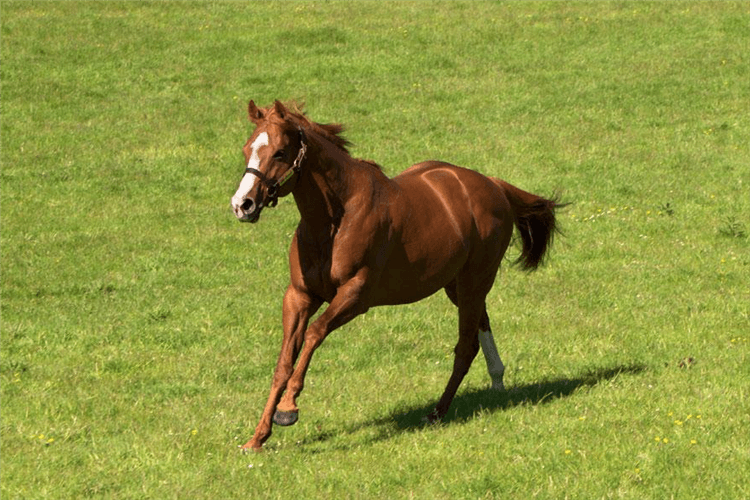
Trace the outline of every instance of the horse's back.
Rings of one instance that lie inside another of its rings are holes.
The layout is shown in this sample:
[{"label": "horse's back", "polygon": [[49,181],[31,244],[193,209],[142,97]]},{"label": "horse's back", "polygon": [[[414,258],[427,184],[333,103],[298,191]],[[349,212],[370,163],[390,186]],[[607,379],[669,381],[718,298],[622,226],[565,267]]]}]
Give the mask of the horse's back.
[{"label": "horse's back", "polygon": [[423,216],[433,219],[441,213],[448,213],[451,224],[457,222],[464,227],[463,234],[470,229],[468,224],[479,229],[480,235],[487,236],[492,232],[498,230],[497,226],[512,227],[512,209],[502,186],[499,181],[472,170],[439,161],[427,161],[414,165],[392,179],[401,189],[402,193]]},{"label": "horse's back", "polygon": [[467,195],[472,194],[468,191],[474,191],[480,194],[485,194],[503,197],[504,193],[501,186],[493,179],[473,170],[440,161],[426,161],[413,165],[393,178],[394,182],[405,189],[417,189],[421,186],[442,189],[451,189],[460,188],[467,191]]}]

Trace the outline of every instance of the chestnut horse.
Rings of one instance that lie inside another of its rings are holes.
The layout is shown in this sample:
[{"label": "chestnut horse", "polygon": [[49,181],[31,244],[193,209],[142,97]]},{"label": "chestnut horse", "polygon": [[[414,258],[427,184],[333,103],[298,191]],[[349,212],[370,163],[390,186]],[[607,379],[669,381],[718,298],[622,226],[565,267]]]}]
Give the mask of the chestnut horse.
[{"label": "chestnut horse", "polygon": [[[458,308],[459,330],[452,373],[440,400],[427,418],[433,422],[444,417],[481,344],[494,389],[503,390],[503,365],[494,342],[485,303],[516,225],[522,241],[521,265],[530,270],[539,266],[555,234],[555,201],[530,194],[503,181],[439,161],[420,162],[390,180],[375,163],[352,158],[347,151],[348,142],[340,135],[344,127],[337,124],[321,124],[310,121],[295,106],[290,109],[278,101],[264,109],[249,101],[249,118],[257,127],[243,149],[247,166],[237,191],[230,201],[239,221],[257,222],[264,207],[275,205],[280,197],[292,194],[300,214],[300,222],[293,237],[289,254],[290,282],[283,299],[283,339],[268,399],[253,437],[241,448],[259,450],[272,433],[272,422],[283,426],[295,424],[298,418],[297,402],[314,352],[331,332],[374,306],[411,303],[426,298],[442,288]],[[309,321],[325,301],[328,305],[324,312],[308,326]]]}]

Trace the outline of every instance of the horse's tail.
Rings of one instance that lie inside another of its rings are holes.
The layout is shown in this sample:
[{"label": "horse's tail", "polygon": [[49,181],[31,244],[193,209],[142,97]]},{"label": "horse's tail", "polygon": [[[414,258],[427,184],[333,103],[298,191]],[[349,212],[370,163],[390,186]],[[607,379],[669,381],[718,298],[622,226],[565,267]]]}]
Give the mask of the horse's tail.
[{"label": "horse's tail", "polygon": [[549,200],[520,189],[500,179],[493,179],[505,192],[507,198],[512,206],[515,224],[520,234],[522,242],[522,252],[517,262],[526,270],[536,269],[543,261],[547,252],[553,241],[554,233],[558,231],[555,215],[555,209],[566,205],[559,203],[559,196],[554,196]]}]

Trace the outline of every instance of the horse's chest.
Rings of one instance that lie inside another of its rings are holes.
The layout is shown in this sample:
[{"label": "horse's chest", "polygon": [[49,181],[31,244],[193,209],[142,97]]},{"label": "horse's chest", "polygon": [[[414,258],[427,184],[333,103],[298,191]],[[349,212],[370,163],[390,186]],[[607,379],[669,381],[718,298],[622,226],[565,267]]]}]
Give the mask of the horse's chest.
[{"label": "horse's chest", "polygon": [[311,292],[329,302],[335,294],[336,287],[331,278],[332,253],[331,249],[316,245],[300,245],[299,252],[299,256],[301,275],[300,277],[304,283],[304,287]]},{"label": "horse's chest", "polygon": [[301,244],[299,248],[302,277],[307,289],[329,302],[333,299],[338,288],[350,278],[355,275],[361,267],[361,253],[352,248],[345,248],[331,241],[327,244],[318,245],[308,244]]}]

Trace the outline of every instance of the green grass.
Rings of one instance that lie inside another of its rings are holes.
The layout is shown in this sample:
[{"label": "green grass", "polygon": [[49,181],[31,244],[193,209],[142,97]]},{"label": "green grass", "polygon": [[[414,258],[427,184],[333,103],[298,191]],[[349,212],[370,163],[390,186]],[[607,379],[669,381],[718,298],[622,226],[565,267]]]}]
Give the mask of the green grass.
[{"label": "green grass", "polygon": [[[0,360],[3,499],[132,498],[716,498],[750,498],[750,121],[750,4],[742,2],[504,3],[360,3],[1,2],[1,160],[2,342]],[[245,106],[250,98],[263,105],[278,99],[304,100],[312,119],[346,123],[355,155],[375,159],[391,175],[423,159],[438,158],[469,167],[544,195],[560,188],[573,205],[560,214],[563,230],[547,266],[529,276],[507,265],[487,301],[506,371],[507,396],[492,396],[481,356],[463,384],[444,424],[423,428],[419,418],[435,403],[449,376],[456,325],[455,310],[441,294],[411,306],[376,309],[333,334],[317,353],[309,373],[298,426],[276,430],[263,454],[241,456],[236,447],[250,438],[266,397],[280,342],[280,303],[287,281],[286,250],[298,217],[293,202],[285,199],[256,226],[239,225],[228,208],[241,173],[241,147],[250,132]]]}]

